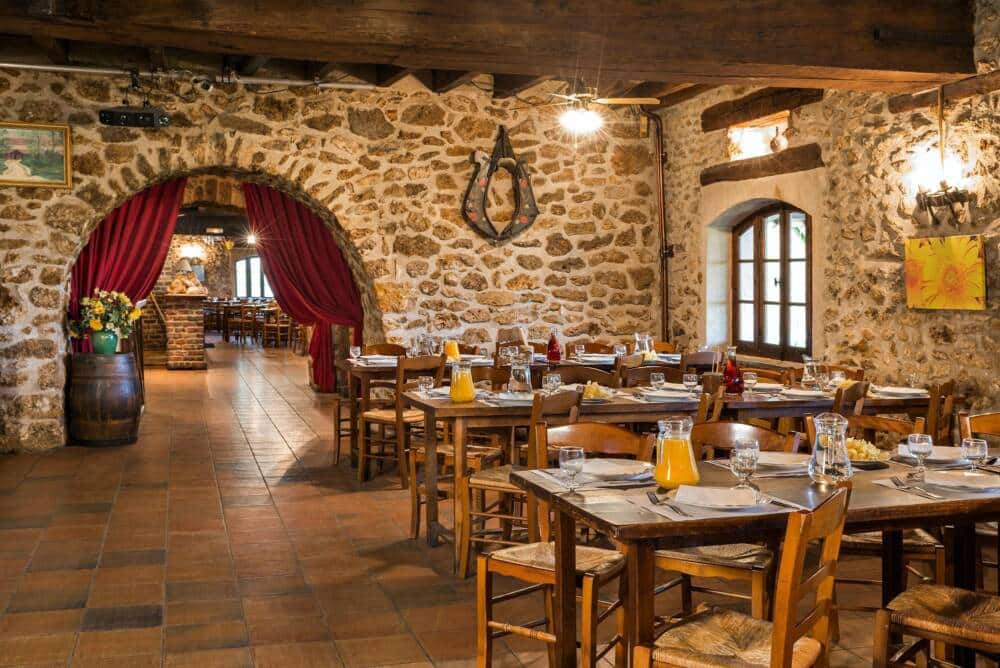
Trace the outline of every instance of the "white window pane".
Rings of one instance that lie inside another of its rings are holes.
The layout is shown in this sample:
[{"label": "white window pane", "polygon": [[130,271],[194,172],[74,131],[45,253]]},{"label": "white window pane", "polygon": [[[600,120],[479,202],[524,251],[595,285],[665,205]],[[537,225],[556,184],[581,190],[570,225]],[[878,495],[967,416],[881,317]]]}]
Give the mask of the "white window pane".
[{"label": "white window pane", "polygon": [[789,274],[788,278],[789,286],[789,301],[793,303],[805,303],[807,299],[806,261],[802,260],[800,261],[793,261],[789,263]]},{"label": "white window pane", "polygon": [[248,297],[247,282],[247,273],[246,260],[241,260],[236,263],[236,296],[239,298]]},{"label": "white window pane", "polygon": [[752,226],[741,233],[739,239],[739,259],[744,260],[750,260],[754,258],[754,230]]},{"label": "white window pane", "polygon": [[789,257],[793,259],[806,259],[807,245],[807,230],[804,213],[794,212],[789,215],[790,224],[789,227]]},{"label": "white window pane", "polygon": [[755,341],[754,304],[741,303],[739,306],[739,340],[749,342]]},{"label": "white window pane", "polygon": [[259,257],[254,257],[249,259],[250,265],[250,292],[249,296],[254,297],[260,297],[261,283],[261,270]]},{"label": "white window pane", "polygon": [[781,298],[781,288],[780,284],[781,274],[781,263],[777,261],[764,262],[764,300],[767,301],[779,302]]},{"label": "white window pane", "polygon": [[799,348],[805,348],[807,340],[807,330],[808,326],[807,321],[806,306],[791,306],[789,309],[789,346]]},{"label": "white window pane", "polygon": [[263,296],[270,299],[274,296],[270,286],[266,275],[264,275],[263,280]]},{"label": "white window pane", "polygon": [[781,235],[780,214],[774,214],[764,219],[764,232],[765,252],[764,257],[767,259],[780,259],[781,255]]},{"label": "white window pane", "polygon": [[764,309],[764,343],[774,345],[780,345],[781,340],[780,331],[780,305],[765,305]]},{"label": "white window pane", "polygon": [[739,264],[739,301],[754,301],[755,279],[754,264],[751,262],[743,262]]}]

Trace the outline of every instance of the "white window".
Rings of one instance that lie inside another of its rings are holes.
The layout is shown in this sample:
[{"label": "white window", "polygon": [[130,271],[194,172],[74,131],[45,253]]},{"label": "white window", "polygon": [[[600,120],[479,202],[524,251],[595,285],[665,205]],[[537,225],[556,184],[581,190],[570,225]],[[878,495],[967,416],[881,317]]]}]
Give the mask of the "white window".
[{"label": "white window", "polygon": [[236,298],[248,298],[259,297],[270,298],[274,296],[262,267],[259,256],[252,256],[237,261],[235,265],[236,283]]}]

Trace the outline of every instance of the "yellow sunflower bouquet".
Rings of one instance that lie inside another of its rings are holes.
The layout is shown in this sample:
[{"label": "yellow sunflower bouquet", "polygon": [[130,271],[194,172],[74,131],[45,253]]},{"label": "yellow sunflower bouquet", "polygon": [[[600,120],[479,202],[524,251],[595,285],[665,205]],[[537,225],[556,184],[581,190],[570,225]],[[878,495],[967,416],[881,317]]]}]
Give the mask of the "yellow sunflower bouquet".
[{"label": "yellow sunflower bouquet", "polygon": [[70,337],[81,337],[86,333],[109,332],[121,338],[128,337],[132,332],[135,323],[141,316],[141,309],[134,306],[130,298],[122,292],[95,289],[91,297],[85,297],[80,300],[80,320],[70,322]]}]

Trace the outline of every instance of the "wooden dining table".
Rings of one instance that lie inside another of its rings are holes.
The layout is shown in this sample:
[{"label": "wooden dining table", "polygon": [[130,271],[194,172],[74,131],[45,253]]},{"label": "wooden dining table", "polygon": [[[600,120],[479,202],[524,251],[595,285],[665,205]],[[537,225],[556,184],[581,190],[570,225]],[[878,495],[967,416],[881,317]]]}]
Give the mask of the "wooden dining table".
[{"label": "wooden dining table", "polygon": [[[653,511],[642,500],[655,485],[630,490],[602,489],[597,495],[571,492],[541,471],[514,471],[511,481],[554,510],[555,565],[554,622],[556,666],[576,666],[576,629],[575,530],[578,522],[612,539],[625,556],[628,588],[624,609],[629,664],[636,644],[654,644],[654,551],[659,548],[781,540],[790,510],[777,508],[765,514],[726,513],[708,518],[670,518]],[[883,534],[882,601],[886,604],[906,587],[906,571],[903,560],[902,530],[910,528],[945,527],[949,581],[956,587],[974,589],[977,557],[975,523],[1000,519],[1000,493],[948,490],[946,498],[936,501],[876,484],[876,480],[910,472],[911,468],[893,462],[887,470],[855,472],[844,532],[849,533],[879,531]],[[754,481],[764,493],[809,509],[817,507],[829,494],[832,488],[812,483],[807,476],[788,478],[761,478]],[[732,487],[734,481],[728,470],[708,462],[700,462],[701,485]],[[974,656],[958,647],[954,656],[959,665],[975,666]]]}]

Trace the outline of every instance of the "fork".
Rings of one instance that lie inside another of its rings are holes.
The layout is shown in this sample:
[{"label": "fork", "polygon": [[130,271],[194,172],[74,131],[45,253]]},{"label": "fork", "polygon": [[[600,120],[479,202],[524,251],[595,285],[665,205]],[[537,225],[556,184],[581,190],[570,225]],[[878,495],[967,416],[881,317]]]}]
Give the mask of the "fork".
[{"label": "fork", "polygon": [[659,498],[654,491],[647,491],[647,496],[652,504],[657,505],[661,505],[671,510],[682,517],[689,517],[691,515],[676,505],[666,500]]},{"label": "fork", "polygon": [[918,486],[914,484],[907,483],[898,476],[892,476],[890,479],[894,486],[899,490],[909,492],[927,499],[934,500],[941,500],[943,497]]}]

